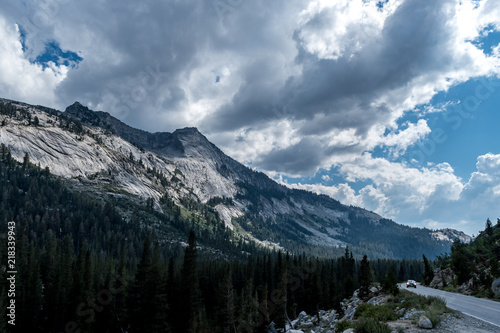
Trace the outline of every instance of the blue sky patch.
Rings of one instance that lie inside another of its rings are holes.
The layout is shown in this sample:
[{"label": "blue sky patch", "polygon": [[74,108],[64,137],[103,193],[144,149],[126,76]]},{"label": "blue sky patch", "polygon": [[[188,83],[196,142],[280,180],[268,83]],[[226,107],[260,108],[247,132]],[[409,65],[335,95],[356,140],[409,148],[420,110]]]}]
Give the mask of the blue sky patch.
[{"label": "blue sky patch", "polygon": [[23,27],[19,25],[18,24],[20,35],[20,40],[22,47],[22,51],[25,52],[26,52],[27,49],[26,44],[26,39],[27,33]]},{"label": "blue sky patch", "polygon": [[[439,92],[430,102],[429,106],[445,106],[443,111],[439,112],[429,113],[424,116],[432,132],[425,139],[409,148],[406,153],[396,161],[400,162],[404,160],[409,162],[413,161],[416,166],[425,167],[428,163],[435,164],[447,162],[455,169],[455,173],[463,179],[467,179],[476,169],[476,157],[488,153],[500,154],[500,147],[498,143],[498,125],[500,121],[500,114],[497,109],[500,104],[500,80],[496,79],[480,78],[482,79],[471,80],[451,88],[446,92]],[[418,114],[411,113],[399,120],[401,124],[407,121],[417,122]]]},{"label": "blue sky patch", "polygon": [[[73,68],[77,68],[79,63],[84,59],[78,55],[78,54],[72,51],[67,50],[63,50],[58,41],[52,40],[45,44],[45,48],[44,52],[38,55],[34,60],[29,60],[33,63],[40,64],[44,69],[48,67],[50,62],[54,63],[58,66],[65,66]],[[19,29],[20,36],[20,40],[22,47],[24,54],[28,49],[26,41],[27,37],[27,33],[25,29],[20,25],[18,25]]]},{"label": "blue sky patch", "polygon": [[500,44],[500,31],[495,30],[494,26],[488,25],[490,26],[485,27],[481,33],[481,37],[478,38],[470,42],[474,45],[479,49],[480,49],[487,55],[491,55],[494,47]]},{"label": "blue sky patch", "polygon": [[84,59],[76,53],[71,51],[62,50],[59,43],[55,41],[51,41],[46,44],[45,51],[36,58],[34,62],[40,64],[45,68],[48,67],[49,62],[53,62],[59,66],[63,65],[74,68],[78,66],[78,63]]}]

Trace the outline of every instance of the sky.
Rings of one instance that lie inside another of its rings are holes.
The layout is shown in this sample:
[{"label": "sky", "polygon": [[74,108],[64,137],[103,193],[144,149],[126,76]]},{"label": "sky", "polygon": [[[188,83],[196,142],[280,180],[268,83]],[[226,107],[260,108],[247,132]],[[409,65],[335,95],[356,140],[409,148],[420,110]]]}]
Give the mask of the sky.
[{"label": "sky", "polygon": [[131,126],[154,132],[194,126],[228,155],[288,186],[329,195],[345,204],[359,206],[403,224],[434,229],[455,228],[471,235],[483,230],[488,217],[495,223],[500,215],[500,109],[500,0],[388,0],[382,1],[360,0],[169,0],[157,1],[103,0],[87,1],[65,0],[4,0],[0,12],[0,97],[38,104],[63,110],[77,100],[93,109],[108,112]]}]

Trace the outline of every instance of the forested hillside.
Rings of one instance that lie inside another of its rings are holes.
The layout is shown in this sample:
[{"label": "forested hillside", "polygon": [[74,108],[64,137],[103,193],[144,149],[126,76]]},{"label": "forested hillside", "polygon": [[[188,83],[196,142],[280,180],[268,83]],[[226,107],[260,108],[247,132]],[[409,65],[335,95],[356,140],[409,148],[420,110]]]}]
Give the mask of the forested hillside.
[{"label": "forested hillside", "polygon": [[[118,196],[102,197],[73,188],[67,182],[32,164],[26,154],[23,163],[17,163],[4,145],[0,152],[0,234],[1,266],[0,305],[1,311],[0,332],[12,328],[6,324],[6,305],[12,298],[7,291],[7,247],[8,221],[15,221],[16,257],[16,330],[20,332],[166,332],[263,332],[271,320],[279,327],[284,325],[286,316],[293,318],[301,311],[315,312],[319,309],[340,308],[339,302],[360,285],[360,263],[346,247],[343,256],[336,259],[323,259],[258,247],[247,240],[238,238],[220,222],[209,206],[193,206],[191,211],[179,208],[166,197],[162,199],[163,214],[154,210],[149,200],[140,205]],[[421,279],[423,264],[415,260],[375,260],[370,262],[375,280],[380,281],[390,269],[402,279]],[[187,243],[175,242],[176,237],[183,238]]]},{"label": "forested hillside", "polygon": [[500,294],[495,295],[492,286],[493,281],[500,278],[500,219],[498,219],[495,226],[488,217],[485,228],[472,242],[466,244],[457,239],[452,245],[450,253],[437,258],[437,265],[441,270],[436,274],[439,278],[440,273],[450,267],[454,275],[450,281],[444,281],[443,287],[448,289],[455,290],[468,294],[492,298],[498,298]]}]

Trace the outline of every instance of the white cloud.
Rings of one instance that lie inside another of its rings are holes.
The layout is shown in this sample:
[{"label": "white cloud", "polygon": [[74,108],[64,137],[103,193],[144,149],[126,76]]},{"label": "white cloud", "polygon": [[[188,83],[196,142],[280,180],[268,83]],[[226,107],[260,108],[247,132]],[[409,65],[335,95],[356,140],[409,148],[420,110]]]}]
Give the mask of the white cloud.
[{"label": "white cloud", "polygon": [[346,163],[339,167],[349,181],[354,182],[360,180],[372,182],[357,192],[347,183],[331,186],[327,186],[319,184],[293,184],[289,186],[308,190],[329,195],[339,200],[345,204],[350,204],[362,207],[400,222],[416,226],[433,228],[452,227],[465,231],[470,234],[475,234],[484,229],[484,222],[487,218],[494,219],[500,216],[500,208],[498,204],[500,200],[500,155],[489,153],[478,157],[477,169],[466,183],[455,175],[452,167],[446,163],[419,169],[409,167],[403,164],[392,163],[380,158],[374,158],[366,154],[350,163]]},{"label": "white cloud", "polygon": [[327,182],[331,180],[330,176],[326,175],[323,175],[321,176],[322,180],[323,180]]},{"label": "white cloud", "polygon": [[391,2],[383,10],[377,6],[377,2],[372,1],[352,0],[351,1],[343,0],[341,1],[320,1],[310,2],[306,9],[301,12],[299,16],[299,23],[300,27],[298,33],[301,43],[308,52],[317,56],[321,59],[330,59],[335,60],[341,57],[350,58],[354,56],[381,33],[386,17],[393,13],[399,4],[396,2]]},{"label": "white cloud", "polygon": [[68,69],[64,66],[57,67],[53,62],[45,69],[40,65],[31,63],[24,55],[20,38],[20,33],[17,25],[10,23],[0,15],[0,93],[2,97],[29,103],[40,104],[52,107],[56,105],[55,89],[66,76]]},{"label": "white cloud", "polygon": [[[344,173],[348,181],[355,182],[359,180],[373,182],[374,187],[382,193],[388,198],[391,203],[386,206],[397,212],[399,217],[405,217],[416,212],[421,213],[426,209],[432,200],[436,199],[436,192],[446,196],[448,200],[457,200],[462,189],[462,185],[459,178],[454,175],[453,170],[448,164],[443,164],[428,168],[424,168],[420,169],[409,167],[403,164],[391,162],[381,158],[374,158],[367,153],[349,163],[345,163],[340,167],[340,171]],[[366,205],[370,209],[377,210],[377,207]]]},{"label": "white cloud", "polygon": [[405,152],[408,147],[413,145],[417,142],[423,139],[427,135],[431,132],[426,120],[420,119],[416,124],[412,123],[407,124],[407,129],[401,130],[397,133],[391,133],[385,137],[381,137],[380,142],[380,146],[395,147],[392,149],[394,156],[399,156],[400,154]]},{"label": "white cloud", "polygon": [[499,210],[498,204],[500,201],[500,193],[499,189],[500,179],[500,155],[499,155],[489,153],[478,157],[476,165],[477,171],[472,174],[469,180],[465,185],[464,191],[461,196],[463,200],[469,202],[474,209],[492,213],[491,211],[491,207],[495,207]]},{"label": "white cloud", "polygon": [[[499,45],[488,55],[473,43],[488,29],[500,29],[500,6],[498,0],[444,0],[440,1],[390,0],[386,2],[357,0],[291,0],[230,2],[231,10],[222,14],[215,10],[212,1],[194,1],[137,2],[112,0],[104,2],[29,1],[8,3],[0,20],[0,93],[3,97],[63,108],[77,100],[93,108],[109,112],[131,125],[152,131],[171,131],[179,127],[197,126],[230,156],[265,171],[297,176],[313,175],[321,168],[337,167],[349,182],[364,181],[372,183],[355,192],[347,183],[332,187],[306,185],[350,204],[359,205],[393,217],[399,222],[416,223],[416,219],[431,219],[440,204],[451,209],[439,216],[451,223],[451,211],[465,212],[465,207],[490,208],[500,193],[495,155],[483,155],[478,160],[478,169],[465,184],[448,164],[414,167],[391,161],[432,133],[425,118],[401,125],[401,118],[407,114],[427,115],[447,108],[432,105],[423,113],[420,107],[429,103],[435,95],[472,78],[500,74]],[[31,62],[42,51],[45,42],[52,39],[60,42],[62,48],[81,53],[84,59],[76,70],[53,66],[45,69]],[[28,22],[27,54],[23,54],[14,22]],[[371,157],[377,147],[390,153],[387,159]]]},{"label": "white cloud", "polygon": [[327,195],[338,200],[343,204],[356,206],[363,207],[363,202],[359,196],[357,196],[355,191],[346,183],[339,184],[337,185],[327,186],[320,184],[313,184],[291,183],[281,181],[281,183],[291,188],[301,189],[313,192],[314,193]]}]

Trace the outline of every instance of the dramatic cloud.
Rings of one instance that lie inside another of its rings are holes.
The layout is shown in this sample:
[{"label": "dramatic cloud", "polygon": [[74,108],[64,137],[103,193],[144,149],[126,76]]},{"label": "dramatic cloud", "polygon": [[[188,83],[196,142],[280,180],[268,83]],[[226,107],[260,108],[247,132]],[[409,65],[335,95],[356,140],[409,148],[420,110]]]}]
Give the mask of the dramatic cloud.
[{"label": "dramatic cloud", "polygon": [[[182,0],[132,2],[115,0],[84,2],[72,0],[8,1],[0,14],[0,96],[63,109],[76,100],[94,109],[106,111],[131,125],[151,131],[171,131],[183,126],[196,126],[227,153],[242,162],[274,176],[312,177],[320,170],[337,169],[345,180],[332,186],[298,183],[289,185],[306,187],[329,194],[345,202],[360,205],[403,222],[417,223],[416,217],[433,225],[451,221],[438,205],[450,205],[470,199],[478,207],[487,207],[499,191],[498,187],[484,188],[499,166],[490,161],[496,156],[479,153],[477,169],[468,182],[462,181],[448,162],[444,161],[429,165],[410,164],[408,149],[435,135],[428,116],[446,111],[453,102],[433,103],[434,97],[474,78],[498,76],[500,72],[499,43],[488,45],[489,36],[500,31],[500,5],[498,0],[388,1],[345,0],[207,1]],[[42,63],[40,59],[49,45],[56,45],[55,52],[70,51],[81,60],[71,63],[60,61]],[[482,202],[470,193],[485,193]],[[360,181],[365,185],[351,187],[350,183]]]},{"label": "dramatic cloud", "polygon": [[367,185],[357,192],[347,183],[331,186],[327,186],[320,184],[289,184],[289,186],[308,190],[329,195],[340,200],[344,203],[363,207],[376,212],[386,217],[393,218],[401,222],[415,225],[426,226],[430,228],[449,227],[466,230],[471,234],[483,229],[486,218],[495,219],[498,215],[498,202],[500,202],[500,155],[488,154],[477,157],[477,171],[473,173],[467,182],[454,175],[454,171],[449,164],[437,165],[419,170],[396,163],[392,163],[380,158],[374,158],[366,154],[350,163],[343,164],[341,169],[349,182],[354,183],[360,180],[368,180],[373,181],[373,185]]},{"label": "dramatic cloud", "polygon": [[[487,56],[470,43],[490,20],[481,19],[484,7],[473,9],[472,4],[459,4],[455,1],[426,2],[406,1],[401,4],[390,2],[381,8],[376,2],[351,1],[323,2],[310,3],[299,15],[298,25],[294,31],[294,38],[298,52],[295,62],[301,72],[290,76],[280,88],[279,97],[275,93],[278,80],[257,79],[243,85],[231,101],[210,116],[209,125],[219,130],[233,131],[245,127],[263,127],[276,119],[289,119],[293,128],[303,137],[313,137],[301,144],[290,144],[286,151],[274,152],[282,157],[281,172],[295,174],[299,172],[309,173],[312,168],[296,158],[306,143],[310,144],[319,135],[328,136],[333,142],[350,130],[355,130],[350,146],[357,145],[368,151],[373,148],[374,141],[391,146],[396,154],[403,152],[407,146],[413,144],[430,132],[423,119],[415,124],[407,124],[408,129],[396,137],[393,132],[387,138],[383,136],[387,128],[397,130],[396,120],[420,104],[429,102],[436,93],[473,77],[497,73],[499,59]],[[331,163],[332,154],[339,150],[332,150],[331,155],[324,149],[313,158],[318,167],[324,167]],[[268,170],[275,170],[273,163],[268,164],[269,158],[263,158],[261,167]],[[472,20],[468,22],[469,30],[462,29],[465,20]],[[262,65],[274,78],[279,76]],[[297,154],[293,154],[295,146]]]},{"label": "dramatic cloud", "polygon": [[39,64],[32,63],[23,56],[23,47],[20,41],[21,35],[18,27],[14,25],[9,25],[0,15],[0,91],[3,97],[35,103],[39,104],[54,105],[55,101],[55,89],[64,79],[68,70],[66,66],[58,66],[54,63],[49,63],[46,68]]}]

